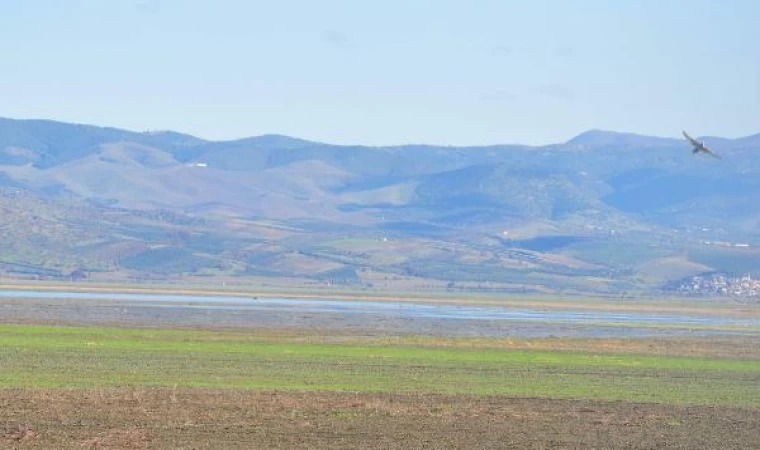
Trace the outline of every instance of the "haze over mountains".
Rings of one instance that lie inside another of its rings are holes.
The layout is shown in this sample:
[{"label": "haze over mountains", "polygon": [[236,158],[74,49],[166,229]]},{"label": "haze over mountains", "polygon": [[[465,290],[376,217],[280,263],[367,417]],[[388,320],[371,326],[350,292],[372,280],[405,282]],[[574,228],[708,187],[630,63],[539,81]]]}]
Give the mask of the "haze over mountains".
[{"label": "haze over mountains", "polygon": [[[760,268],[760,257],[753,246],[760,243],[760,134],[738,139],[703,138],[724,160],[694,156],[683,140],[592,130],[563,143],[539,147],[505,145],[482,147],[444,147],[417,145],[391,147],[339,146],[274,135],[216,142],[170,131],[145,133],[49,121],[0,119],[0,210],[6,250],[0,257],[9,272],[21,267],[65,273],[75,267],[87,271],[178,274],[257,275],[340,278],[362,282],[368,273],[446,281],[554,288],[588,288],[588,277],[597,277],[602,290],[626,290],[636,286],[656,286],[668,280],[707,271],[755,272]],[[33,243],[47,241],[45,252]]]}]

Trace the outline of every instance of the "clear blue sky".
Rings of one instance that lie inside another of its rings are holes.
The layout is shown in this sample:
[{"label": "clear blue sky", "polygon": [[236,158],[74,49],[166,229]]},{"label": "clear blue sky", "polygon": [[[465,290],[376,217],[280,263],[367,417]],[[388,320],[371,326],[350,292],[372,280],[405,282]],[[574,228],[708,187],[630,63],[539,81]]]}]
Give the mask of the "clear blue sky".
[{"label": "clear blue sky", "polygon": [[135,129],[172,129],[218,140],[273,132],[334,143],[395,144],[403,143],[468,144],[513,143],[539,144],[563,141],[591,127],[675,137],[683,127],[696,135],[741,136],[760,132],[760,2],[753,0],[537,0],[533,1],[359,0],[198,1],[194,0],[0,0],[0,117],[45,118]]}]

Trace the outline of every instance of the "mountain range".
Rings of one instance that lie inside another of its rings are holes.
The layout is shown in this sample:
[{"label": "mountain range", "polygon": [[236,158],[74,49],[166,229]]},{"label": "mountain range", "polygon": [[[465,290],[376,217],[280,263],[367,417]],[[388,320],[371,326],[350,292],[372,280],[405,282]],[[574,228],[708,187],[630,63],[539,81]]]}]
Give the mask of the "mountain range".
[{"label": "mountain range", "polygon": [[543,146],[505,145],[462,147],[415,145],[387,147],[332,145],[273,134],[230,141],[210,141],[177,132],[139,132],[42,120],[0,119],[0,246],[0,270],[38,276],[64,276],[75,270],[92,274],[132,276],[279,277],[376,285],[413,280],[421,284],[526,290],[615,292],[654,288],[677,278],[710,271],[758,273],[760,264],[760,176],[760,134],[737,139],[703,137],[704,142],[724,157],[720,161],[693,154],[684,140],[596,130],[585,132],[567,142]]}]

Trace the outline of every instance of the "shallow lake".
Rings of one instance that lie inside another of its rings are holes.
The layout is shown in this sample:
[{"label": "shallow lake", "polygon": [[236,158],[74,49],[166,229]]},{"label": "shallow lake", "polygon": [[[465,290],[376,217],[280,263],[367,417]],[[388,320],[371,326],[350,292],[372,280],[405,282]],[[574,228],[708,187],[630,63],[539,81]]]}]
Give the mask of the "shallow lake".
[{"label": "shallow lake", "polygon": [[[118,321],[129,323],[154,321],[155,325],[232,326],[268,326],[366,329],[379,328],[386,332],[458,335],[512,335],[529,336],[558,335],[619,336],[649,334],[713,333],[717,330],[704,330],[699,327],[759,327],[760,319],[709,315],[597,311],[565,309],[535,309],[496,305],[482,306],[466,304],[382,301],[364,301],[262,297],[125,293],[0,290],[0,299],[24,299],[37,300],[25,312],[23,303],[5,304],[0,313],[7,317],[43,316],[47,320],[55,319],[57,313],[62,320],[100,323]],[[43,300],[56,301],[42,307],[38,302]]]}]

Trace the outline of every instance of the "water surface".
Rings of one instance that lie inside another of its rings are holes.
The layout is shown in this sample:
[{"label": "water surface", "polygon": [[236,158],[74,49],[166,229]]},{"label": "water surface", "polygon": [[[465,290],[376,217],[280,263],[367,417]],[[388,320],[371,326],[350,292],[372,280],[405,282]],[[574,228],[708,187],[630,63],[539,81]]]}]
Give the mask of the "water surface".
[{"label": "water surface", "polygon": [[[376,328],[399,333],[490,335],[638,335],[642,333],[692,332],[691,327],[714,328],[760,327],[760,318],[744,318],[702,314],[659,314],[644,312],[614,312],[602,310],[544,309],[496,305],[482,306],[465,304],[324,299],[169,294],[0,290],[0,299],[57,300],[40,311],[39,301],[25,313],[23,305],[4,305],[0,312],[7,316],[28,317],[33,309],[50,321],[58,314],[62,319],[101,322],[108,320],[155,320],[157,325],[187,325],[276,326],[346,328]],[[99,301],[95,305],[81,301]]]}]

